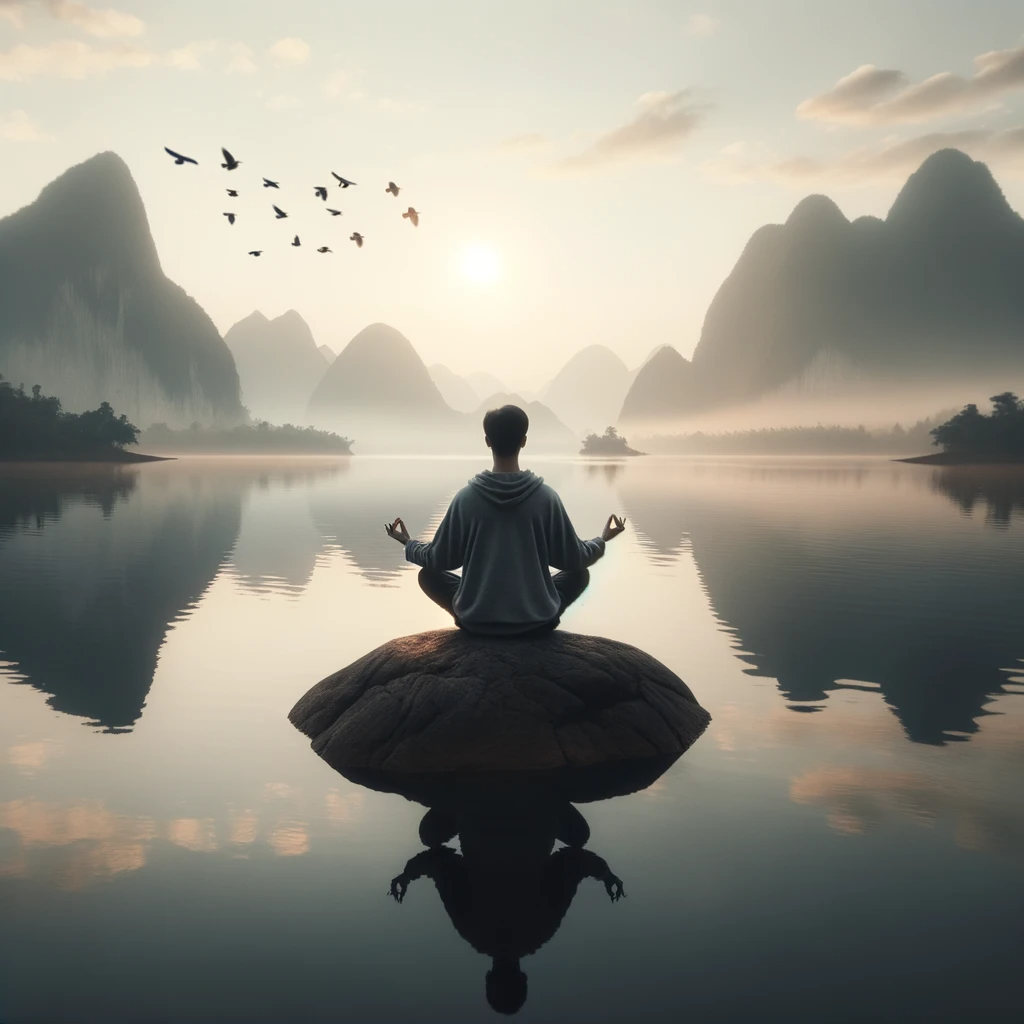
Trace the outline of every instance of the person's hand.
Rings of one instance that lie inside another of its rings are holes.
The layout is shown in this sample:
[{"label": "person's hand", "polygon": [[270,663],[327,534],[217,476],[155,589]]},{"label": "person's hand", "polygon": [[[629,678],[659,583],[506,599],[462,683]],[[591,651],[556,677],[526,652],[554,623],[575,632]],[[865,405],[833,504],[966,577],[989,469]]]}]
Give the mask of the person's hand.
[{"label": "person's hand", "polygon": [[624,531],[626,521],[624,518],[620,518],[613,514],[609,518],[601,535],[601,539],[607,542],[613,539]]},{"label": "person's hand", "polygon": [[616,902],[620,899],[625,897],[623,882],[616,876],[609,872],[608,876],[604,881],[605,889],[612,902]]},{"label": "person's hand", "polygon": [[389,894],[397,903],[401,904],[408,888],[408,881],[404,875],[399,875],[392,880],[390,888]]},{"label": "person's hand", "polygon": [[389,524],[385,524],[385,530],[389,536],[405,545],[411,538],[401,518],[396,518],[394,522]]}]

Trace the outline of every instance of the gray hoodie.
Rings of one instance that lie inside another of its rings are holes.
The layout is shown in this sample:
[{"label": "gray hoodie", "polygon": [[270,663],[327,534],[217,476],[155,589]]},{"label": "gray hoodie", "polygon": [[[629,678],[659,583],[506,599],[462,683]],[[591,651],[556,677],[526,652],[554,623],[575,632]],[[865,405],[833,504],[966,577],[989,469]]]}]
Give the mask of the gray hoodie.
[{"label": "gray hoodie", "polygon": [[511,473],[481,472],[456,494],[431,542],[407,541],[406,560],[433,570],[464,568],[452,605],[459,623],[474,633],[517,634],[557,620],[560,612],[560,598],[552,582],[549,566],[562,570],[580,570],[593,564],[605,553],[605,542],[599,539],[580,541],[556,492],[529,470]]}]

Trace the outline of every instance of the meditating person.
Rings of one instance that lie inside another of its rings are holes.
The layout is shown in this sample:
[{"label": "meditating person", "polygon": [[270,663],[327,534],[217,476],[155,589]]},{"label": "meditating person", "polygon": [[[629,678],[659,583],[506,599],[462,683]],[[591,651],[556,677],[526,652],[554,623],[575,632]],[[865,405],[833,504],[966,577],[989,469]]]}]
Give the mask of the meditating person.
[{"label": "meditating person", "polygon": [[[527,441],[529,418],[520,407],[508,405],[486,413],[483,420],[485,440],[493,455],[493,469],[479,473],[456,494],[431,542],[412,540],[401,517],[384,527],[389,535],[404,545],[407,560],[422,567],[418,580],[425,594],[453,615],[456,625],[472,633],[495,635],[527,634],[556,628],[565,609],[582,594],[589,582],[589,567],[604,555],[606,542],[624,532],[625,520],[611,514],[600,537],[580,541],[556,492],[531,471],[519,468],[519,454]],[[561,570],[552,576],[549,567]],[[461,576],[451,570],[462,568]]]}]

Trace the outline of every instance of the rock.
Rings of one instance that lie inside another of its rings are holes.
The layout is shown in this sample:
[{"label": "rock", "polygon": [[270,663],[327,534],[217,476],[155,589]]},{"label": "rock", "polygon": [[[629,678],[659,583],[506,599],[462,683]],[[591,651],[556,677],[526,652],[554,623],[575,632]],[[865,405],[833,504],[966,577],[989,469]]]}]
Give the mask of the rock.
[{"label": "rock", "polygon": [[557,631],[528,638],[490,638],[450,629],[421,633],[392,640],[312,687],[290,712],[290,721],[312,740],[312,748],[334,768],[419,773],[462,771],[538,771],[681,754],[702,734],[711,719],[684,683],[664,665],[636,648],[612,640]]}]

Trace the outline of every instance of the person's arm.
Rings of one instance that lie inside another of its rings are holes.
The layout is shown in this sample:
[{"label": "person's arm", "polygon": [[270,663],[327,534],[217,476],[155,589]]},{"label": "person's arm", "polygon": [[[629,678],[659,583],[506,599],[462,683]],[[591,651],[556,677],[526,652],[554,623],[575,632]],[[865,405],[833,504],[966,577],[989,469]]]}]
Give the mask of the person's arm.
[{"label": "person's arm", "polygon": [[585,878],[592,878],[602,882],[609,897],[614,902],[625,897],[623,881],[612,872],[608,864],[603,858],[589,850],[565,847],[558,851],[556,856],[562,859],[561,867],[565,873],[565,880],[574,887]]},{"label": "person's arm", "polygon": [[604,555],[608,531],[606,527],[604,536],[588,540],[580,540],[560,499],[556,493],[553,497],[549,526],[548,545],[548,556],[549,564],[559,570],[577,571],[592,565]]},{"label": "person's arm", "polygon": [[402,873],[392,880],[389,894],[399,903],[403,902],[409,883],[423,876],[434,879],[452,866],[453,861],[458,861],[458,855],[451,848],[442,846],[420,852],[408,861]]},{"label": "person's arm", "polygon": [[460,511],[456,499],[449,507],[431,542],[418,541],[410,537],[401,518],[386,527],[388,535],[404,544],[406,557],[408,561],[426,568],[437,570],[450,570],[462,567],[465,555],[465,539]]}]

